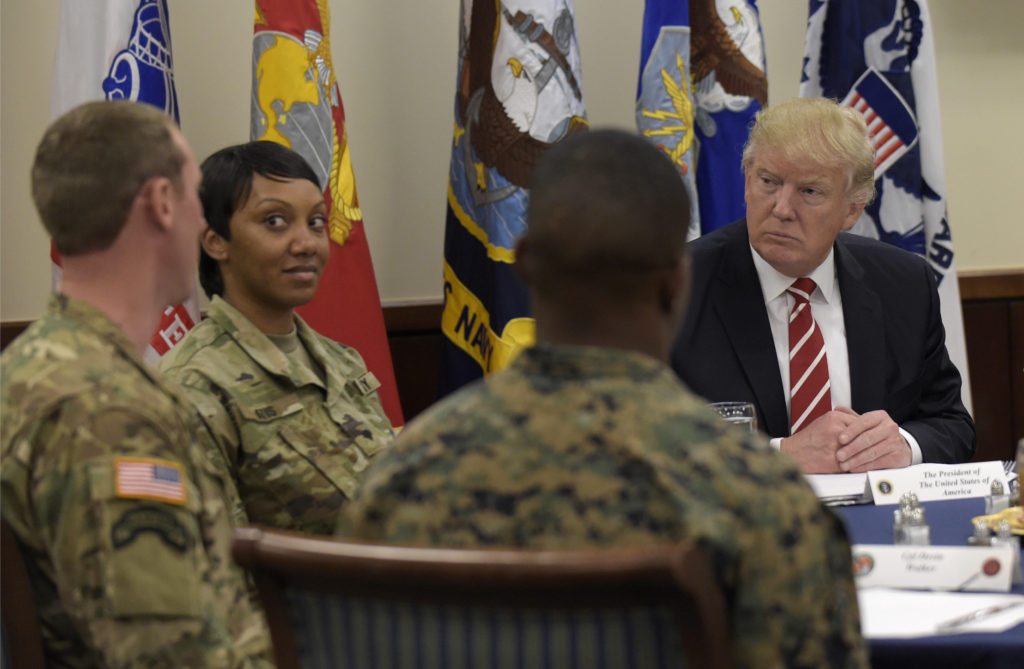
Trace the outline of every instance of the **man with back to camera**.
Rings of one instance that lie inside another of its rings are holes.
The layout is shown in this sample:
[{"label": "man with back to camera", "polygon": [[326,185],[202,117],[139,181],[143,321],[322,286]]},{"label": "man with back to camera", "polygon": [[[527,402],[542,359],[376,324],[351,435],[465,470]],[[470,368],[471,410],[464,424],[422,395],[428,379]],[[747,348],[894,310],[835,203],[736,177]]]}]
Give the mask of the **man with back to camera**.
[{"label": "man with back to camera", "polygon": [[856,112],[824,98],[797,98],[759,112],[743,155],[747,217],[692,242],[693,300],[672,355],[672,366],[689,387],[710,401],[750,401],[757,407],[758,426],[772,437],[772,446],[791,456],[805,473],[838,473],[902,467],[923,462],[956,463],[969,461],[975,449],[975,427],[961,400],[961,378],[946,351],[935,277],[926,260],[885,243],[842,232],[851,229],[874,194],[874,155],[864,121]]},{"label": "man with back to camera", "polygon": [[242,571],[232,563],[229,552],[232,522],[245,516],[230,479],[210,457],[217,452],[196,412],[141,357],[165,307],[185,299],[193,290],[198,258],[198,238],[204,222],[198,197],[199,169],[187,142],[168,116],[148,105],[125,102],[91,102],[68,111],[50,126],[38,146],[32,170],[32,194],[41,219],[63,259],[61,291],[50,297],[46,313],[13,342],[3,354],[0,496],[4,521],[12,528],[24,556],[40,618],[45,656],[50,666],[269,667],[269,636]]},{"label": "man with back to camera", "polygon": [[522,351],[510,366],[445,398],[409,424],[375,465],[356,499],[343,510],[338,534],[376,542],[458,547],[495,546],[546,548],[628,545],[690,538],[709,553],[729,606],[735,666],[867,666],[850,563],[850,547],[840,520],[823,508],[793,463],[770,452],[762,437],[726,425],[678,381],[668,365],[669,352],[687,303],[688,263],[684,247],[690,200],[668,157],[638,136],[620,131],[594,131],[562,141],[546,153],[533,174],[526,232],[518,244],[516,266],[530,291],[537,328],[537,346]]}]

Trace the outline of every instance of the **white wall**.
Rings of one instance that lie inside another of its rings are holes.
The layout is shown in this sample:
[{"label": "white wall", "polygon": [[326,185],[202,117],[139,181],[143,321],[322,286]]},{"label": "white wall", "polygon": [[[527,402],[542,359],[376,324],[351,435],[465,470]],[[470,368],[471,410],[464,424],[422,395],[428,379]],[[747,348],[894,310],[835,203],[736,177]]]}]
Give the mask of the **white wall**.
[{"label": "white wall", "polygon": [[[456,66],[458,0],[331,0],[333,57],[349,123],[349,137],[361,203],[383,301],[439,298],[447,172]],[[1024,43],[1018,29],[1024,22],[1024,3],[1019,0],[931,0],[939,75],[950,215],[959,269],[1024,268],[1024,227],[1018,219],[1024,209],[1024,186],[1018,157],[1024,154],[1024,135],[1016,118],[1024,107],[1019,71],[1024,70]],[[49,101],[59,3],[54,0],[0,0],[0,320],[24,320],[40,316],[49,286],[48,245],[29,198],[28,171],[35,145],[49,121]],[[251,0],[169,0],[171,26],[182,127],[200,159],[223,145],[247,140],[249,118],[250,47],[253,6]],[[591,124],[632,127],[643,0],[575,0],[585,99]],[[805,0],[759,0],[767,49],[770,100],[776,101],[796,96],[807,8]]]}]

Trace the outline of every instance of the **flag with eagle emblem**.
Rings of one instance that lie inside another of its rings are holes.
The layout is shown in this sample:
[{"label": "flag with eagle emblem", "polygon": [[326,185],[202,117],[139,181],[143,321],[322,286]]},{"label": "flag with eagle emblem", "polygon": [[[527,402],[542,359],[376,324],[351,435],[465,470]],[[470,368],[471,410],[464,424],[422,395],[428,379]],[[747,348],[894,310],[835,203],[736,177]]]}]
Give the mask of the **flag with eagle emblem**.
[{"label": "flag with eagle emblem", "polygon": [[515,243],[527,224],[525,219],[529,181],[534,166],[549,146],[586,127],[573,0],[462,0],[460,8],[458,69],[454,109],[455,121],[450,163],[443,271],[442,351],[439,390],[441,396],[485,374],[503,368],[518,350],[533,343],[535,332],[526,290],[513,271]]},{"label": "flag with eagle emblem", "polygon": [[764,46],[756,0],[722,3],[715,0],[645,0],[636,119],[639,131],[663,149],[676,164],[691,196],[693,206],[689,238],[723,226],[745,216],[744,181],[740,159],[754,115],[767,103]]},{"label": "flag with eagle emblem", "polygon": [[667,154],[679,172],[690,197],[691,215],[688,239],[701,234],[699,204],[695,183],[694,158],[696,154],[693,93],[691,71],[689,9],[686,1],[647,0],[644,13],[636,110],[636,123],[639,132]]},{"label": "flag with eagle emblem", "polygon": [[930,264],[938,284],[947,351],[962,376],[962,399],[967,409],[971,408],[967,361],[960,298],[951,234],[946,209],[942,141],[934,50],[928,6],[924,0],[877,0],[868,3],[837,0],[811,0],[800,89],[800,96],[836,98],[865,117],[875,148],[875,196],[850,232],[878,239],[923,256]]},{"label": "flag with eagle emblem", "polygon": [[381,384],[378,392],[387,415],[395,427],[404,424],[378,290],[362,219],[347,139],[347,129],[339,86],[336,81],[330,51],[329,33],[330,21],[327,0],[256,0],[253,45],[251,139],[277,141],[301,154],[320,178],[329,211],[330,259],[325,268],[317,294],[311,302],[296,310],[316,332],[356,349]]}]

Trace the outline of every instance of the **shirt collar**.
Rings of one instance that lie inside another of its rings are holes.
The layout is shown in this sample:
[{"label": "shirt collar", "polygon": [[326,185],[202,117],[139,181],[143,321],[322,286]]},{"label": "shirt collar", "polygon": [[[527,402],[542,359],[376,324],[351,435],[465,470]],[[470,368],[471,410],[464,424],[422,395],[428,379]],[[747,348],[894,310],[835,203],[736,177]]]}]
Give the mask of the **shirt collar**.
[{"label": "shirt collar", "polygon": [[[797,277],[790,277],[780,272],[773,267],[757,253],[751,245],[750,250],[755,268],[759,279],[764,299],[767,303],[783,295]],[[826,259],[808,275],[816,284],[826,303],[831,304],[836,297],[837,280],[835,270],[834,248],[829,250]]]}]

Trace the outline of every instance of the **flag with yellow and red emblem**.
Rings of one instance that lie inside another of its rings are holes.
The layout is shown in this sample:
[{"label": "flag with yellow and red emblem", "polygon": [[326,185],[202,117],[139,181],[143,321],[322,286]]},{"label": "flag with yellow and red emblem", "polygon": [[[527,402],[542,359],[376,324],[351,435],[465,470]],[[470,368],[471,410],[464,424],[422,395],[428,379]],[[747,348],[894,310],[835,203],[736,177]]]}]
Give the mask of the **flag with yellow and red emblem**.
[{"label": "flag with yellow and red emblem", "polygon": [[396,385],[377,286],[363,224],[347,140],[347,130],[340,91],[332,64],[329,38],[330,18],[326,0],[256,0],[254,25],[251,139],[275,141],[291,148],[303,156],[321,180],[329,210],[331,253],[314,300],[297,310],[312,328],[328,337],[356,349],[381,384],[379,392],[387,416],[396,427],[404,423]]}]

